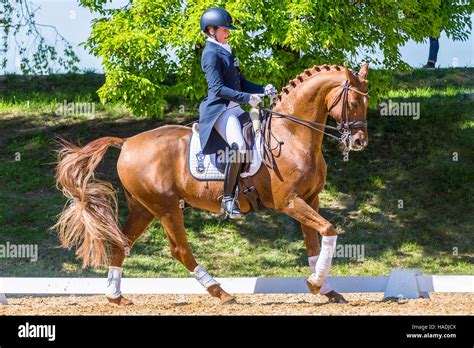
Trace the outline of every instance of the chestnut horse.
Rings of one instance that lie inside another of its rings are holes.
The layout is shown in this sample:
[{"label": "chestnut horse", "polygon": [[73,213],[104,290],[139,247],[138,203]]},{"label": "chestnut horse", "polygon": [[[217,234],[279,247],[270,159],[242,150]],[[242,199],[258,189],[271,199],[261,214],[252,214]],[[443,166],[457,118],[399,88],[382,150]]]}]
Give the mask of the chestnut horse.
[{"label": "chestnut horse", "polygon": [[[193,178],[187,168],[188,146],[192,132],[191,128],[177,125],[167,125],[125,139],[114,137],[99,138],[81,148],[67,142],[62,143],[57,168],[57,184],[69,201],[54,228],[58,229],[61,245],[66,248],[77,247],[76,255],[83,260],[83,267],[109,265],[109,283],[115,280],[113,295],[107,295],[110,302],[122,305],[132,303],[120,293],[121,267],[131,248],[153,219],[159,218],[169,240],[171,255],[183,264],[207,289],[210,294],[225,303],[235,301],[196,261],[187,239],[181,202],[185,201],[189,206],[219,213],[223,184],[219,181],[199,181]],[[318,214],[319,202],[318,196],[325,184],[327,168],[322,152],[323,131],[328,114],[340,125],[349,121],[358,126],[348,129],[353,150],[362,150],[367,144],[366,114],[368,105],[367,88],[368,65],[364,64],[358,73],[339,66],[315,66],[304,71],[283,88],[276,101],[273,111],[292,115],[317,126],[312,128],[283,117],[274,117],[271,126],[272,132],[283,144],[274,154],[274,167],[263,165],[251,179],[264,206],[288,215],[300,222],[308,257],[317,263],[312,268],[318,275],[318,280],[308,278],[308,285],[312,293],[319,293],[328,273],[335,244],[325,246],[324,238],[336,238],[336,231],[332,224]],[[121,150],[117,165],[118,173],[129,206],[129,216],[121,230],[117,223],[117,195],[110,183],[95,179],[94,171],[110,145]],[[330,301],[345,303],[345,299],[334,290],[325,293]],[[248,212],[251,206],[240,194],[238,199],[242,212]],[[321,250],[318,233],[323,237]],[[271,148],[277,144],[272,138]]]}]

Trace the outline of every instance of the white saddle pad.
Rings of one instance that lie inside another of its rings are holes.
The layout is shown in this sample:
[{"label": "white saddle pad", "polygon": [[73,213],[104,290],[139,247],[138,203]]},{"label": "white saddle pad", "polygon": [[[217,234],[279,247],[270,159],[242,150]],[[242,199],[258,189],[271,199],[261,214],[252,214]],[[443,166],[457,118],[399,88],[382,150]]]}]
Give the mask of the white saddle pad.
[{"label": "white saddle pad", "polygon": [[[215,154],[209,155],[204,155],[202,153],[199,135],[199,123],[194,123],[192,129],[193,130],[190,142],[188,156],[188,168],[192,176],[197,180],[210,181],[224,181],[224,174],[217,169],[215,165]],[[261,140],[258,136],[259,150],[258,152],[256,147],[257,141],[255,141],[253,149],[254,156],[252,156],[252,160],[249,172],[241,173],[241,177],[245,177],[254,175],[260,167],[262,162],[261,151]]]}]

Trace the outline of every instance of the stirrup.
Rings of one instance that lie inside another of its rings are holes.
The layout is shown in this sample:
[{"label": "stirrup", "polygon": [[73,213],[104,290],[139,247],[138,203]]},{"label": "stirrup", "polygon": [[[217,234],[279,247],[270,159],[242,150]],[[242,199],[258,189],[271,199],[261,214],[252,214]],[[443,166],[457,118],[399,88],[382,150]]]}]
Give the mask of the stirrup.
[{"label": "stirrup", "polygon": [[237,188],[236,192],[232,198],[227,198],[227,200],[224,196],[222,199],[221,208],[221,213],[223,213],[223,216],[221,216],[221,219],[224,220],[228,218],[234,219],[238,219],[243,217],[243,213],[241,212],[237,201],[238,194],[238,190]]}]

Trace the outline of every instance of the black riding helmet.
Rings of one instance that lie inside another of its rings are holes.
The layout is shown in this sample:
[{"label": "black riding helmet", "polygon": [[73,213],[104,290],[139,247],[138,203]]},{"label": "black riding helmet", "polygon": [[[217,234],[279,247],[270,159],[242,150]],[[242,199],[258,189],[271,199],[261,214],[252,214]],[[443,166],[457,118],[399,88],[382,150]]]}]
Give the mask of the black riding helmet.
[{"label": "black riding helmet", "polygon": [[222,8],[211,8],[206,10],[201,17],[200,22],[201,31],[205,32],[207,26],[212,26],[223,27],[227,29],[233,30],[237,28],[232,25],[232,18],[228,11]]}]

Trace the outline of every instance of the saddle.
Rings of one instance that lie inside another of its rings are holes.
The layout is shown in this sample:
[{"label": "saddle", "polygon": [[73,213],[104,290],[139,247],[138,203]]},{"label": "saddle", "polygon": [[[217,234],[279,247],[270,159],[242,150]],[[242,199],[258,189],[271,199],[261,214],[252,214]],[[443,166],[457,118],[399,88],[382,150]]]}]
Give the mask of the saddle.
[{"label": "saddle", "polygon": [[[262,161],[262,138],[255,136],[252,125],[252,121],[247,112],[238,117],[241,124],[243,136],[246,144],[246,154],[244,163],[239,182],[239,192],[242,192],[249,203],[253,211],[264,208],[256,190],[252,183],[251,178],[260,168]],[[206,155],[202,153],[199,132],[199,123],[194,123],[192,129],[192,135],[189,143],[188,156],[188,168],[194,179],[202,181],[223,181],[226,164],[226,156],[219,156],[215,154]],[[230,147],[227,146],[223,151],[229,151]]]}]

